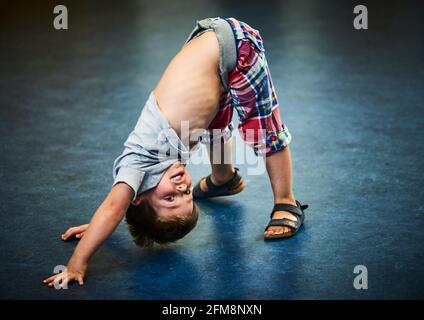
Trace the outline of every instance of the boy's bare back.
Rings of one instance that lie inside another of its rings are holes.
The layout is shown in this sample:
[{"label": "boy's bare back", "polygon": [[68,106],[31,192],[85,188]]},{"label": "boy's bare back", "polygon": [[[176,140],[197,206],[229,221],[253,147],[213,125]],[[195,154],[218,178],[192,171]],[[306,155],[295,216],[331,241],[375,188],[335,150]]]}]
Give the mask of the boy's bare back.
[{"label": "boy's bare back", "polygon": [[218,67],[220,56],[218,41],[214,32],[208,31],[188,42],[170,62],[154,90],[154,93],[160,109],[164,114],[168,120],[172,128],[179,134],[181,122],[189,120],[190,130],[197,128],[207,128],[209,124],[217,112],[219,107],[219,101],[221,94],[224,90],[220,80]]}]

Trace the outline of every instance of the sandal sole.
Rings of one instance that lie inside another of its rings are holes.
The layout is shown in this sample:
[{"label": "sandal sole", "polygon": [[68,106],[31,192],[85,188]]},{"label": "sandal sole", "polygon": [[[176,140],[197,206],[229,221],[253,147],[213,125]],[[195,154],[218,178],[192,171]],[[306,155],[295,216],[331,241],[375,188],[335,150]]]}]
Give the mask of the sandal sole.
[{"label": "sandal sole", "polygon": [[195,199],[206,199],[220,197],[230,196],[235,195],[243,191],[246,185],[242,179],[237,185],[237,186],[232,189],[229,190],[228,193],[219,195],[200,196],[195,197]]}]

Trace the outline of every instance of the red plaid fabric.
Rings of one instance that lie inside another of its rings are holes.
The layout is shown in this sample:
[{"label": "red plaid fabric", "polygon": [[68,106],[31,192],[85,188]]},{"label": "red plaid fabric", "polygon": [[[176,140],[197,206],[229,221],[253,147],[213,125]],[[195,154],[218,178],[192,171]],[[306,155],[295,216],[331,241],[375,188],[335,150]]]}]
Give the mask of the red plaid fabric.
[{"label": "red plaid fabric", "polygon": [[237,44],[237,66],[229,73],[229,82],[230,90],[221,96],[219,111],[211,123],[208,129],[223,129],[230,125],[234,109],[237,111],[239,122],[238,129],[244,141],[253,148],[256,155],[267,156],[287,146],[291,140],[290,132],[280,119],[279,105],[265,55],[263,40],[259,32],[245,23],[234,18],[225,18],[232,27]]}]

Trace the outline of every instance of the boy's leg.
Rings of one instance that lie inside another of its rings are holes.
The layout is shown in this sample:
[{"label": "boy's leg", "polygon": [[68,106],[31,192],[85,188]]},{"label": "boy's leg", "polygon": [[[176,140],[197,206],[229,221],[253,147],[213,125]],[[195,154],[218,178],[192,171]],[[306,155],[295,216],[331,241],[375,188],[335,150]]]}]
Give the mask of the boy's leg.
[{"label": "boy's leg", "polygon": [[[232,164],[232,137],[224,143],[222,141],[221,143],[209,144],[207,148],[209,156],[212,171],[211,176],[211,180],[213,184],[218,186],[223,184],[227,182],[233,178],[235,170]],[[200,187],[202,191],[207,191],[207,187],[205,179],[202,179],[200,183]]]},{"label": "boy's leg", "polygon": [[[274,204],[279,203],[288,203],[296,206],[296,200],[292,188],[292,167],[291,156],[289,146],[286,146],[285,148],[268,156],[265,161],[267,171],[269,176],[274,197]],[[209,145],[208,151],[212,170],[211,179],[215,185],[221,185],[232,179],[234,172],[234,168],[232,164],[232,138],[225,143]],[[298,218],[291,213],[286,211],[276,211],[273,215],[274,219],[286,218],[294,221]],[[266,233],[267,235],[280,234],[292,231],[287,227],[269,227]],[[207,186],[204,178],[200,183],[201,191],[207,191]]]},{"label": "boy's leg", "polygon": [[[279,203],[288,203],[296,206],[296,200],[292,188],[292,167],[291,156],[289,146],[287,146],[279,151],[272,154],[265,158],[266,166],[270,180],[274,197],[274,204]],[[265,234],[269,236],[270,235],[283,234],[291,231],[289,227],[273,226],[268,228]],[[273,215],[272,219],[279,219],[286,218],[295,221],[297,219],[295,215],[286,211],[276,211]]]},{"label": "boy's leg", "polygon": [[[249,39],[254,41],[240,41],[238,46],[239,58],[237,63],[238,67],[230,79],[233,96],[233,101],[237,101],[235,107],[239,116],[239,128],[242,138],[255,149],[255,153],[262,156],[266,155],[266,166],[271,184],[274,197],[274,204],[283,203],[297,206],[296,200],[292,190],[292,166],[289,145],[291,138],[289,131],[280,118],[279,105],[277,97],[263,47],[263,40],[258,31],[253,29],[246,24],[235,21],[236,26],[240,26],[250,35]],[[283,226],[269,226],[264,236],[278,235],[295,232],[291,228]],[[292,213],[285,211],[275,211],[271,219],[286,219],[296,221],[297,217]]]}]

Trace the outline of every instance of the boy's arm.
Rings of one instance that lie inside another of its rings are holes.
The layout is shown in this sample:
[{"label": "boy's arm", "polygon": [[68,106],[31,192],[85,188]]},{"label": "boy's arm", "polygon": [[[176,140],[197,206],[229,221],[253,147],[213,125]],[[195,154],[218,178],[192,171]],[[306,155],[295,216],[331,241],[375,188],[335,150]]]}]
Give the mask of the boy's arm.
[{"label": "boy's arm", "polygon": [[114,182],[111,191],[97,210],[82,237],[67,265],[66,273],[59,273],[45,280],[44,283],[50,286],[59,282],[65,284],[70,281],[77,281],[82,285],[89,259],[101,244],[113,231],[122,219],[126,212],[131,201],[135,199],[142,183],[145,175],[143,158],[150,155],[145,153],[142,141],[139,139],[144,135],[143,130],[146,130],[142,124],[141,117],[145,110],[144,108],[134,129],[130,134],[124,144],[124,151],[116,159],[113,166],[113,174]]},{"label": "boy's arm", "polygon": [[81,286],[87,269],[89,259],[106,238],[111,234],[123,218],[134,195],[133,189],[128,185],[124,183],[118,183],[112,187],[110,192],[95,213],[83,237],[80,241],[75,250],[68,263],[66,272],[59,273],[45,280],[44,283],[52,287],[54,283],[61,283],[62,286],[68,282],[73,280],[78,281]]}]

